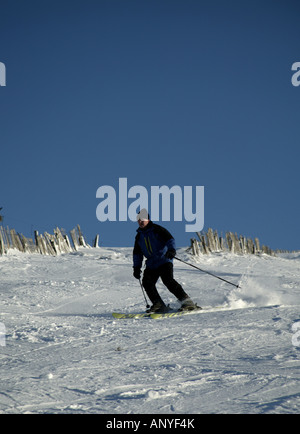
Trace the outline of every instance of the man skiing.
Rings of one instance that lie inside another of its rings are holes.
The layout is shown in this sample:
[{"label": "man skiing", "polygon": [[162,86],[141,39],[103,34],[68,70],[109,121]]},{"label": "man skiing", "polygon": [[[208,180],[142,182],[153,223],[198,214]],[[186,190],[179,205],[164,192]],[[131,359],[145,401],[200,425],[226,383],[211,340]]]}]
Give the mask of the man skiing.
[{"label": "man skiing", "polygon": [[159,277],[170,292],[174,294],[180,302],[182,310],[192,310],[198,307],[196,305],[186,293],[178,282],[173,278],[173,259],[176,254],[175,241],[171,234],[166,229],[159,225],[155,224],[151,221],[147,210],[142,209],[137,216],[138,226],[133,252],[133,274],[136,279],[140,279],[141,275],[141,269],[144,255],[147,259],[143,277],[142,284],[152,304],[148,312],[167,312],[168,308],[161,298],[157,290],[156,285]]}]

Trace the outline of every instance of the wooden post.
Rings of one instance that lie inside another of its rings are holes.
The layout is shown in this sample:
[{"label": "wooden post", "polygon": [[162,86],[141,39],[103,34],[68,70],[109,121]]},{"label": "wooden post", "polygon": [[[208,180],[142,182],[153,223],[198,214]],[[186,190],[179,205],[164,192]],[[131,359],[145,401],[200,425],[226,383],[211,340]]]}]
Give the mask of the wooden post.
[{"label": "wooden post", "polygon": [[3,240],[1,230],[0,233],[0,255],[3,255],[5,252],[5,248]]},{"label": "wooden post", "polygon": [[99,247],[98,242],[99,244],[99,234],[97,234],[94,240],[93,246],[94,248],[98,248]]},{"label": "wooden post", "polygon": [[259,240],[260,239],[256,238],[254,240],[255,243],[256,253],[260,252],[260,245]]},{"label": "wooden post", "polygon": [[81,231],[81,228],[80,228],[79,224],[77,225],[79,237],[79,245],[83,247],[87,247],[86,244],[85,240]]},{"label": "wooden post", "polygon": [[74,248],[75,251],[78,251],[78,243],[77,241],[75,228],[71,230],[70,233]]}]

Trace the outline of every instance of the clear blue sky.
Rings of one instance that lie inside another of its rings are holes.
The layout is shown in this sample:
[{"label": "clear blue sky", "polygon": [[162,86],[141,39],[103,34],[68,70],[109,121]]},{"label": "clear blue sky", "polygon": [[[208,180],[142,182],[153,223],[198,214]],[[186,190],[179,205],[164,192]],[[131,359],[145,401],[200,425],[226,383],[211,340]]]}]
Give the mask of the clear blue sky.
[{"label": "clear blue sky", "polygon": [[[191,0],[11,0],[0,3],[0,61],[6,65],[6,87],[0,87],[0,141],[1,145],[0,198],[5,224],[29,236],[33,229],[52,231],[56,225],[69,230],[79,223],[89,242],[99,233],[101,246],[132,246],[137,224],[130,222],[99,222],[96,217],[96,191],[102,184],[117,187],[120,176],[128,178],[128,186],[141,185],[149,189],[154,185],[205,186],[205,229],[212,227],[220,232],[231,231],[257,238],[272,248],[300,249],[299,229],[300,213],[299,189],[300,139],[300,88],[291,84],[291,65],[300,60],[300,3],[296,0],[217,0],[213,1]],[[184,232],[185,222],[160,222],[171,231],[180,247],[187,245],[192,234]]]}]

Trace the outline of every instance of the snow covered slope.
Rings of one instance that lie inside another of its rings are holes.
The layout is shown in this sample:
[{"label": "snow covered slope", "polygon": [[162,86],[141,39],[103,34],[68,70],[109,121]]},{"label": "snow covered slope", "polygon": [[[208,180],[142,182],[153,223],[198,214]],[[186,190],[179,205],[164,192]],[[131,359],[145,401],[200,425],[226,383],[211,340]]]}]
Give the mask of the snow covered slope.
[{"label": "snow covered slope", "polygon": [[[239,256],[230,254],[216,254],[199,258],[200,267],[242,286],[238,289],[176,261],[175,276],[194,300],[203,306],[212,307],[208,312],[171,319],[114,320],[111,311],[140,311],[144,309],[144,301],[139,284],[132,276],[131,249],[84,249],[77,253],[54,257],[14,253],[0,257],[0,321],[6,334],[0,347],[1,376],[0,381],[0,413],[178,413],[298,413],[300,409],[300,338],[297,331],[300,319],[300,255],[294,254],[278,257]],[[158,287],[165,301],[176,307],[178,302],[159,282]],[[177,256],[189,261],[194,260],[181,249]]]}]

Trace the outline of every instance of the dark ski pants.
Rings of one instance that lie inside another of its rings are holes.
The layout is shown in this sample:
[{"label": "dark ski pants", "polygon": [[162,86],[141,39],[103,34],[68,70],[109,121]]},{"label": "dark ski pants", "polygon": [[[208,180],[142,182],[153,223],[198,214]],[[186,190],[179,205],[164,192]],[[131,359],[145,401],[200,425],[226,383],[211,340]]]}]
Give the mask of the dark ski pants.
[{"label": "dark ski pants", "polygon": [[168,262],[155,269],[146,268],[143,275],[143,281],[142,279],[143,286],[149,298],[153,304],[157,302],[162,300],[157,290],[156,284],[160,276],[163,283],[168,289],[171,293],[175,295],[179,300],[183,300],[187,295],[180,284],[174,279],[173,274],[173,264],[170,262]]}]

